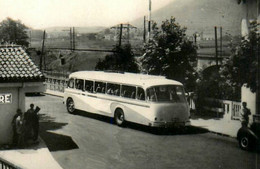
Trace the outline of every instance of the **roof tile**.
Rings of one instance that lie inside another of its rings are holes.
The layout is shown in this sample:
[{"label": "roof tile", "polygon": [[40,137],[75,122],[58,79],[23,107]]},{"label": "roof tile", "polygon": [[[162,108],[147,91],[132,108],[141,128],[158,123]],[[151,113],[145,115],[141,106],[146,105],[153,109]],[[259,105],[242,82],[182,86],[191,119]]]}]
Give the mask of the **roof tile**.
[{"label": "roof tile", "polygon": [[3,47],[0,46],[0,83],[11,82],[27,82],[44,81],[44,77],[43,75],[27,54],[24,50],[24,49],[19,46],[15,46]]}]

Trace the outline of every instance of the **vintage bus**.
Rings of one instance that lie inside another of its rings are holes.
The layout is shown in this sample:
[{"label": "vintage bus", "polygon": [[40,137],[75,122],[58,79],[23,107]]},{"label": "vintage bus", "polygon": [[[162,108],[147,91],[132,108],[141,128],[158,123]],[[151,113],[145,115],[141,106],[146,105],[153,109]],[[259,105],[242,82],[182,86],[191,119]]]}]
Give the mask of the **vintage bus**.
[{"label": "vintage bus", "polygon": [[64,102],[69,113],[74,113],[75,110],[79,110],[111,117],[114,118],[115,123],[120,126],[124,125],[126,121],[140,124],[153,127],[163,127],[186,126],[190,124],[190,112],[183,86],[180,82],[168,79],[162,76],[158,76],[130,73],[121,73],[97,71],[81,71],[70,74],[68,84],[64,94]]}]

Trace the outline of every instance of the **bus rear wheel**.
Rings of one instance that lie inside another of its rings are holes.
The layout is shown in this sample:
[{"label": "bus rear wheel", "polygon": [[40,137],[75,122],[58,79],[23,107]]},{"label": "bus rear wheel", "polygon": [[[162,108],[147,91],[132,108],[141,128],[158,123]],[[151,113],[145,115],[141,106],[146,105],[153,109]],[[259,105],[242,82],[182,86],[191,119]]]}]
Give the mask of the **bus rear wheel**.
[{"label": "bus rear wheel", "polygon": [[68,98],[67,101],[67,105],[66,103],[67,107],[67,111],[71,114],[73,114],[75,111],[75,107],[74,102],[72,98]]},{"label": "bus rear wheel", "polygon": [[116,109],[114,117],[115,121],[115,122],[117,125],[122,127],[123,125],[124,127],[125,122],[125,118],[124,113],[122,109]]}]

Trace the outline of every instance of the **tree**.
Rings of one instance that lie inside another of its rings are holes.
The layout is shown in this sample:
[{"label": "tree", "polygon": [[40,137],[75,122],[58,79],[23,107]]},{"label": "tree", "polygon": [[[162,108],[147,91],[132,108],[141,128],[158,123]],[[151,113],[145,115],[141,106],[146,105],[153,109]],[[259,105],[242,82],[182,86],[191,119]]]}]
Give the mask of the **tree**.
[{"label": "tree", "polygon": [[118,46],[116,46],[114,50],[116,52],[114,53],[106,56],[104,60],[99,60],[95,68],[98,70],[112,70],[117,71],[132,72],[136,73],[139,72],[138,66],[134,57],[134,55],[132,51],[131,45],[127,44],[122,47]]},{"label": "tree", "polygon": [[196,47],[192,42],[187,39],[185,32],[186,32],[186,28],[181,28],[179,24],[175,22],[175,18],[171,17],[171,19],[164,21],[159,29],[156,23],[153,26],[153,36],[145,46],[144,45],[145,51],[145,55],[142,60],[142,65],[145,72],[151,74],[159,75],[163,75],[171,79],[177,80],[183,83],[188,91],[192,91],[195,87],[196,75],[195,66],[196,68],[196,58],[197,54]]},{"label": "tree", "polygon": [[223,66],[220,67],[220,72],[222,79],[226,79],[225,82],[223,80],[222,84],[225,85],[230,88],[233,88],[235,92],[239,90],[240,92],[242,84],[247,84],[247,88],[248,86],[250,88],[252,92],[255,92],[257,87],[257,78],[258,60],[260,49],[260,34],[258,30],[258,25],[256,21],[254,21],[250,23],[249,29],[249,33],[248,37],[243,38],[236,48],[233,49],[233,55],[229,58],[224,61]]},{"label": "tree", "polygon": [[27,27],[18,20],[16,21],[10,18],[6,18],[8,19],[2,21],[0,24],[0,39],[2,42],[3,43],[13,43],[19,45],[26,46],[26,48],[29,44],[28,40],[27,42],[28,37],[26,31]]}]

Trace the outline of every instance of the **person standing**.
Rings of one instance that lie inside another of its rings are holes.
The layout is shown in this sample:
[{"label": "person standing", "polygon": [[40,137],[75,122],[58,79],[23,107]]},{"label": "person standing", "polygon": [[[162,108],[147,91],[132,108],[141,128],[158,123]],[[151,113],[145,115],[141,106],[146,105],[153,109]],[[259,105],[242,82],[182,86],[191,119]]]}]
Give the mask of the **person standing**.
[{"label": "person standing", "polygon": [[32,126],[33,122],[32,124],[33,118],[33,114],[35,110],[34,109],[34,104],[30,104],[30,109],[27,110],[24,114],[25,131],[25,139],[27,142],[30,138],[31,140],[33,136],[32,134],[33,130],[32,128],[33,128]]},{"label": "person standing", "polygon": [[23,142],[24,138],[23,136],[24,132],[23,134],[24,129],[23,122],[23,115],[21,109],[17,109],[17,112],[13,118],[12,122],[13,130],[13,145],[16,146],[23,146]]},{"label": "person standing", "polygon": [[250,109],[247,108],[247,103],[246,102],[242,102],[241,117],[241,123],[242,127],[248,127],[249,119],[249,115],[251,115],[251,113]]},{"label": "person standing", "polygon": [[37,106],[35,110],[33,111],[32,116],[32,125],[33,137],[32,135],[33,141],[37,141],[38,139],[39,125],[39,120],[38,113],[40,110],[41,109]]}]

